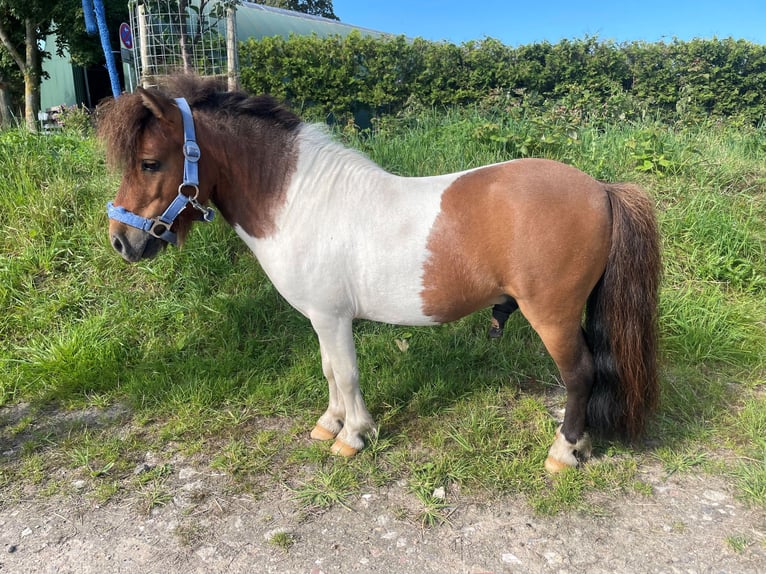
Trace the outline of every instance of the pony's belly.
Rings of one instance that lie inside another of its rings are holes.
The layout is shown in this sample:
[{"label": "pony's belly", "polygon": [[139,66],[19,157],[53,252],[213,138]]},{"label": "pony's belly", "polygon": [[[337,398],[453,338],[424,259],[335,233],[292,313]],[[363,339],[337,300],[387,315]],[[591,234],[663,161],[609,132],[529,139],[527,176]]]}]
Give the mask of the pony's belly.
[{"label": "pony's belly", "polygon": [[357,300],[357,308],[354,317],[390,324],[414,326],[425,326],[438,324],[438,322],[423,313],[422,282],[419,274],[416,281],[404,281],[389,289],[369,289],[367,293],[361,293]]},{"label": "pony's belly", "polygon": [[360,318],[386,323],[417,326],[439,324],[433,318],[424,314],[422,295],[422,268],[427,256],[423,239],[419,247],[412,243],[401,249],[375,254],[370,253],[362,246],[357,246],[354,257],[323,253],[319,247],[312,251],[272,238],[260,239],[250,236],[240,226],[235,226],[236,232],[254,253],[264,271],[280,294],[295,308],[307,317],[323,314]]}]

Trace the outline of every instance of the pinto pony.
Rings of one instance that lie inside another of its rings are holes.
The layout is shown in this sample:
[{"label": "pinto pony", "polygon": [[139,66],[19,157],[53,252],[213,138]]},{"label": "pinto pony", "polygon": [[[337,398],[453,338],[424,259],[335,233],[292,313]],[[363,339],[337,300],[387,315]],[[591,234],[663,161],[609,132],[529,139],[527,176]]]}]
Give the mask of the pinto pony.
[{"label": "pinto pony", "polygon": [[129,263],[157,255],[167,243],[181,243],[195,220],[212,220],[214,206],[253,252],[280,294],[310,321],[318,337],[323,371],[329,385],[329,405],[310,434],[313,439],[334,441],[332,452],[348,457],[358,452],[376,428],[360,392],[351,321],[358,318],[403,325],[435,325],[455,320],[487,306],[513,301],[540,337],[558,367],[567,392],[566,411],[544,466],[553,473],[590,455],[587,428],[598,433],[638,438],[657,399],[656,328],[660,268],[659,241],[652,200],[635,185],[602,183],[572,167],[545,159],[520,159],[445,175],[410,178],[390,174],[356,151],[344,148],[316,126],[306,124],[271,97],[220,91],[214,82],[179,76],[166,91],[139,89],[101,106],[99,131],[111,165],[123,169],[123,178],[114,201],[108,205],[110,245]]}]

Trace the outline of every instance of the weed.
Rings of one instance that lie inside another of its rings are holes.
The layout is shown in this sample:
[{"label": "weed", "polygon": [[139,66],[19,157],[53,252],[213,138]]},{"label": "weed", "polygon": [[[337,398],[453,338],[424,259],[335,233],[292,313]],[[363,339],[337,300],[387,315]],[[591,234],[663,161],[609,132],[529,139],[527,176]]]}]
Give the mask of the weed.
[{"label": "weed", "polygon": [[753,505],[766,506],[766,454],[762,459],[754,461],[742,461],[735,466],[733,470],[737,479],[740,495],[743,500]]},{"label": "weed", "polygon": [[726,537],[725,541],[727,546],[733,551],[738,554],[743,552],[748,546],[752,545],[752,541],[748,537],[744,535],[731,535]]},{"label": "weed", "polygon": [[449,518],[453,510],[447,503],[432,496],[423,498],[418,497],[423,506],[423,508],[418,515],[417,520],[424,528],[429,528],[441,525],[449,522]]},{"label": "weed", "polygon": [[631,156],[635,162],[635,169],[640,172],[646,172],[658,175],[664,175],[674,167],[674,162],[666,153],[664,144],[657,130],[649,130],[638,134],[625,142],[625,146],[630,150]]},{"label": "weed", "polygon": [[555,476],[547,487],[541,488],[530,497],[530,502],[533,508],[540,514],[549,515],[555,514],[563,510],[571,510],[576,509],[583,510],[587,508],[583,497],[586,487],[586,477],[576,469],[567,469]]},{"label": "weed", "polygon": [[138,475],[134,479],[137,489],[136,494],[138,507],[144,514],[148,514],[154,509],[165,505],[171,501],[173,497],[166,487],[167,478],[172,474],[172,466],[168,464],[162,464]]},{"label": "weed", "polygon": [[303,506],[323,509],[328,508],[337,504],[346,507],[351,496],[358,490],[358,479],[349,466],[341,461],[333,465],[329,472],[319,470],[314,477],[304,484],[293,489],[295,499],[299,501]]},{"label": "weed", "polygon": [[164,506],[172,500],[172,495],[165,488],[163,483],[159,481],[153,481],[146,484],[139,492],[139,508],[144,514],[148,514],[157,507]]},{"label": "weed", "polygon": [[687,531],[687,526],[685,522],[678,520],[680,521],[674,521],[671,526],[671,529],[673,532],[681,534]]},{"label": "weed", "polygon": [[690,451],[678,451],[673,449],[661,448],[655,452],[656,457],[662,462],[667,478],[676,473],[684,473],[703,465],[709,460],[709,454],[695,448]]},{"label": "weed", "polygon": [[92,495],[94,499],[100,504],[104,504],[116,496],[120,490],[120,484],[118,481],[104,480],[98,483]]},{"label": "weed", "polygon": [[172,474],[173,470],[172,465],[168,464],[161,464],[137,475],[134,480],[138,485],[144,485],[155,482],[159,483],[163,482]]},{"label": "weed", "polygon": [[205,530],[203,526],[197,521],[185,522],[177,525],[174,530],[174,534],[181,545],[188,548],[196,545],[203,539]]},{"label": "weed", "polygon": [[211,466],[218,469],[223,470],[236,477],[241,477],[252,474],[260,474],[270,469],[273,465],[275,456],[282,450],[284,443],[284,437],[275,431],[268,430],[256,433],[246,439],[235,439],[229,442],[213,460]]},{"label": "weed", "polygon": [[654,494],[654,490],[652,485],[642,481],[635,481],[632,485],[632,490],[638,494],[648,497]]},{"label": "weed", "polygon": [[45,457],[40,454],[35,454],[24,457],[23,461],[18,472],[18,476],[27,483],[37,485],[41,485],[45,481],[47,473],[47,465]]},{"label": "weed", "polygon": [[281,531],[276,531],[269,539],[269,544],[276,547],[285,552],[286,552],[295,544],[295,540],[293,536],[289,532]]}]

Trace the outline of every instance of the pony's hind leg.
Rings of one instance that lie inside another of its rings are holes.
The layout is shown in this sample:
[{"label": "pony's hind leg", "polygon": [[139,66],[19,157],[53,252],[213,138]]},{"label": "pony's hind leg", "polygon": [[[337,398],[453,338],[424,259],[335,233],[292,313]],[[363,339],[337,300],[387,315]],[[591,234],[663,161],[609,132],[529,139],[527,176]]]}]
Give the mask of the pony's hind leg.
[{"label": "pony's hind leg", "polygon": [[491,339],[498,339],[502,337],[505,324],[510,316],[518,307],[517,302],[512,298],[508,297],[506,301],[496,304],[492,308],[492,315],[490,328],[488,332],[488,337]]},{"label": "pony's hind leg", "polygon": [[586,342],[578,317],[565,322],[538,323],[526,316],[539,335],[558,368],[567,392],[565,416],[563,423],[557,430],[554,441],[544,465],[549,472],[556,473],[567,467],[577,466],[581,460],[588,458],[591,450],[589,437],[585,432],[587,406],[593,382],[594,370],[593,359]]},{"label": "pony's hind leg", "polygon": [[319,419],[311,435],[314,438],[322,440],[336,439],[331,449],[333,453],[345,456],[353,456],[364,447],[366,437],[376,432],[374,422],[365,405],[359,386],[359,379],[352,330],[352,323],[350,319],[325,316],[311,316],[312,324],[319,338],[324,373],[328,381],[330,392],[330,402],[327,410]]}]

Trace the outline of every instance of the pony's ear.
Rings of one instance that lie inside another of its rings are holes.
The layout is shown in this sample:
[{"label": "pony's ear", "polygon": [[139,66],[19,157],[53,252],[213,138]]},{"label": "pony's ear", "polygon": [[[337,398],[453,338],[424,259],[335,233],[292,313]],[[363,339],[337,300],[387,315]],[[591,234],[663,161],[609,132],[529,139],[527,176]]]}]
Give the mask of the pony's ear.
[{"label": "pony's ear", "polygon": [[171,112],[173,106],[172,102],[168,98],[156,91],[147,90],[138,86],[137,91],[141,96],[144,106],[151,111],[156,118],[163,121],[169,122],[172,116],[170,112]]}]

